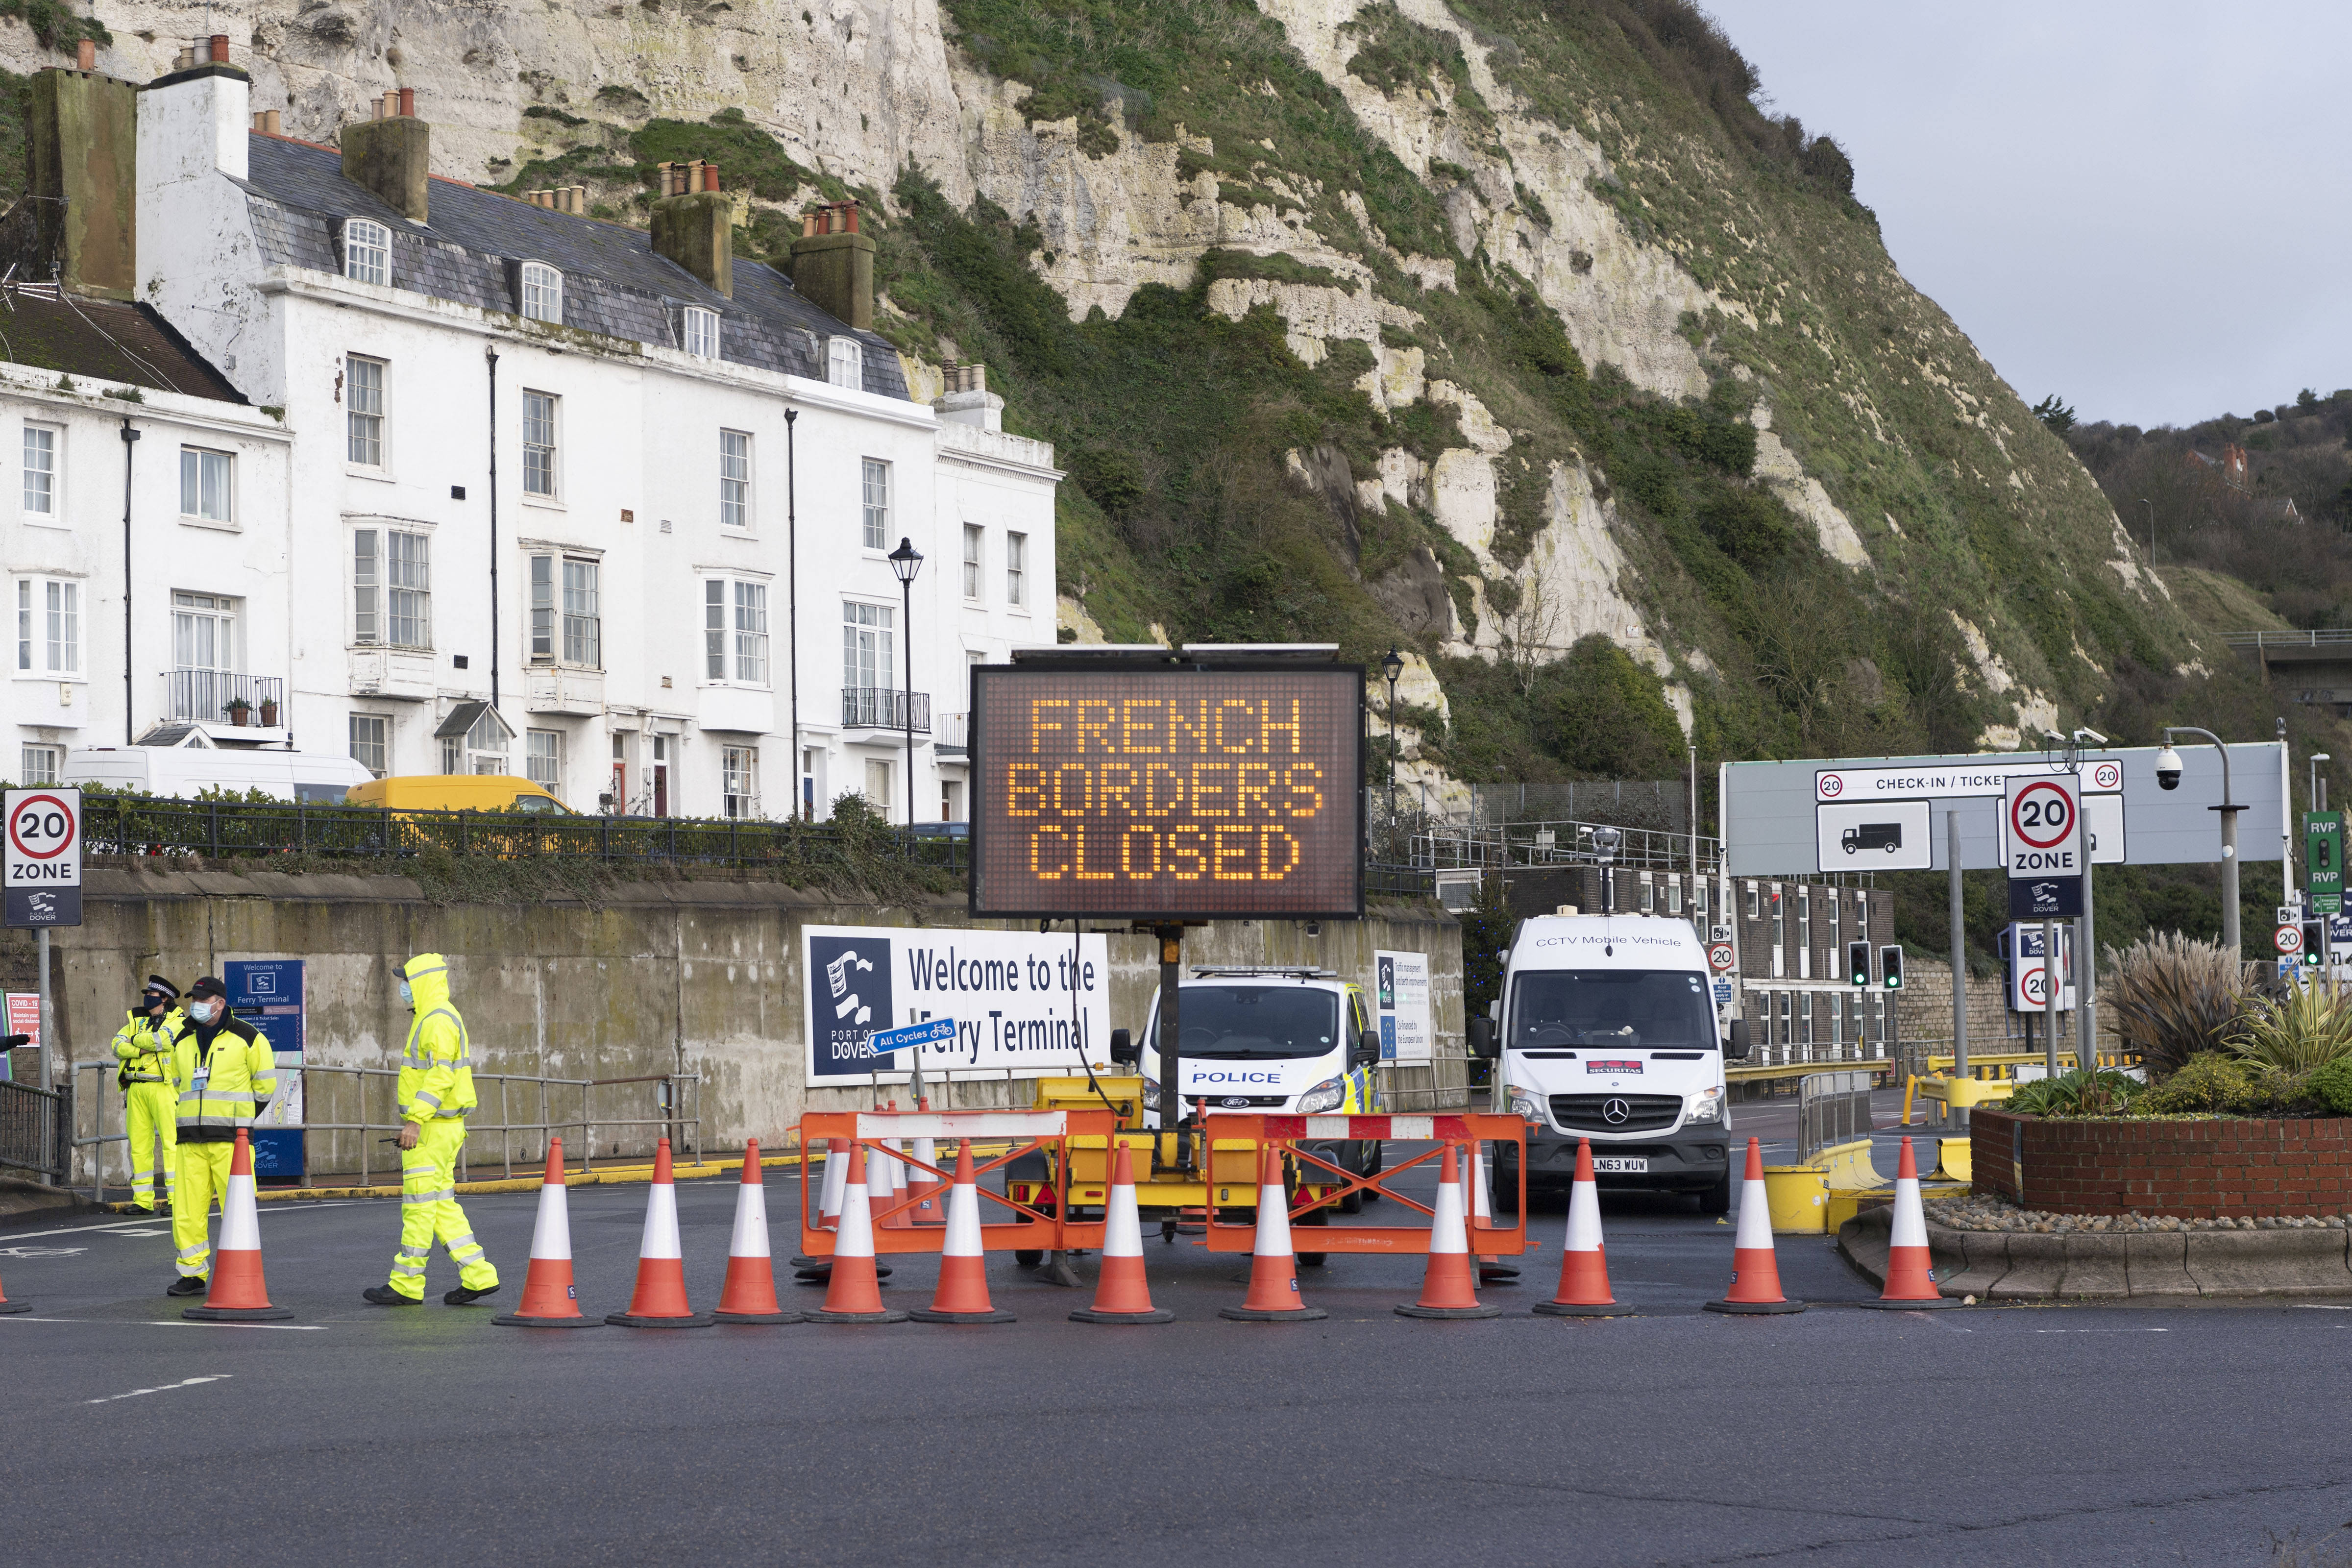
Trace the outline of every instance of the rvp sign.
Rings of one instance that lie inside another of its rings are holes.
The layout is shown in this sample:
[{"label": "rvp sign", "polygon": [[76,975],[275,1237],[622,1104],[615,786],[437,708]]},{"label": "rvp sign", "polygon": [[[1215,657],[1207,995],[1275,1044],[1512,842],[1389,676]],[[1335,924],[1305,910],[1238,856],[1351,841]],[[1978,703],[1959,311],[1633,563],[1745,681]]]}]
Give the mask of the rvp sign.
[{"label": "rvp sign", "polygon": [[2011,891],[2011,913],[2013,919],[2072,918],[2082,914],[2082,887],[2086,854],[2079,780],[2074,773],[2011,774],[2005,783],[2002,816],[2003,857]]},{"label": "rvp sign", "polygon": [[5,828],[5,843],[0,843],[0,886],[5,886],[5,924],[10,927],[79,926],[81,922],[81,795],[78,787],[9,790],[0,796],[0,828]]}]

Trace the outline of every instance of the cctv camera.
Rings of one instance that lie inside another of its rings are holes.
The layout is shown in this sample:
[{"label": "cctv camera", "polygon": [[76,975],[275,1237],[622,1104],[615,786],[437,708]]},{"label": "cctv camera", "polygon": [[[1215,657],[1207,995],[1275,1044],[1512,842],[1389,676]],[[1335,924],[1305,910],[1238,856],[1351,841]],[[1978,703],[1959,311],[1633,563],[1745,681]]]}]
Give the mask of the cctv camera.
[{"label": "cctv camera", "polygon": [[2161,748],[2156,760],[2156,775],[2160,787],[2168,792],[2179,786],[2182,770],[2181,759],[2178,751],[2168,745]]},{"label": "cctv camera", "polygon": [[2083,728],[2074,731],[2074,739],[2079,742],[2099,746],[2109,745],[2108,738],[2097,731],[2087,728]]}]

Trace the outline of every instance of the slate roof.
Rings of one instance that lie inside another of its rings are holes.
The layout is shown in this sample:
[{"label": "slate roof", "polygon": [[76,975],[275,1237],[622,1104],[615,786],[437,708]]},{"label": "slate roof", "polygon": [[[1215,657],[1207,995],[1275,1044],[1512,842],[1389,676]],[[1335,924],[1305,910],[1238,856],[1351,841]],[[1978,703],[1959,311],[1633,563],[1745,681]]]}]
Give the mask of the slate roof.
[{"label": "slate roof", "polygon": [[47,298],[21,288],[0,289],[0,360],[77,377],[114,382],[235,404],[247,400],[150,307],[84,298]]},{"label": "slate roof", "polygon": [[393,236],[393,286],[492,311],[520,313],[520,263],[537,260],[562,271],[565,326],[662,347],[681,348],[680,308],[690,303],[719,311],[723,361],[824,380],[818,339],[845,333],[863,342],[864,391],[905,400],[909,396],[894,348],[876,333],[853,331],[796,293],[787,277],[762,263],[738,257],[733,265],[734,299],[719,294],[677,264],[656,253],[646,232],[541,206],[437,176],[429,184],[427,224],[413,224],[365,188],[343,177],[340,153],[290,139],[249,132],[248,211],[265,261],[341,274],[342,220],[361,216],[384,224]]}]

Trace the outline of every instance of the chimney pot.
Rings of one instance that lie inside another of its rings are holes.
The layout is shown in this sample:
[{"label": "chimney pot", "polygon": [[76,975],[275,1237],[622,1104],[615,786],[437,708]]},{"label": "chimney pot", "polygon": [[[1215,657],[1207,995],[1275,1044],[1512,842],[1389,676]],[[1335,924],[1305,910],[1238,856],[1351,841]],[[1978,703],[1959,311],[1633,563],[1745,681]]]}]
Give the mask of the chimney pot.
[{"label": "chimney pot", "polygon": [[858,204],[855,202],[843,204],[844,233],[855,234],[859,232],[859,212]]},{"label": "chimney pot", "polygon": [[702,190],[718,193],[721,188],[719,166],[715,163],[705,163],[703,170],[703,178]]},{"label": "chimney pot", "polygon": [[402,116],[414,118],[415,114],[415,89],[401,88],[398,93],[398,111]]},{"label": "chimney pot", "polygon": [[191,68],[194,62],[194,50],[190,47],[184,47],[175,52],[173,68],[175,71],[184,70]]},{"label": "chimney pot", "polygon": [[213,63],[229,63],[229,36],[226,34],[213,34],[209,40],[209,58]]},{"label": "chimney pot", "polygon": [[266,120],[264,113],[260,111],[255,111],[252,117],[252,132],[260,132],[264,130]]},{"label": "chimney pot", "polygon": [[83,71],[90,71],[96,68],[96,46],[94,40],[83,38],[77,45],[77,68]]},{"label": "chimney pot", "polygon": [[274,137],[282,135],[282,111],[276,110],[267,110],[265,116],[266,123],[265,128],[266,133]]}]

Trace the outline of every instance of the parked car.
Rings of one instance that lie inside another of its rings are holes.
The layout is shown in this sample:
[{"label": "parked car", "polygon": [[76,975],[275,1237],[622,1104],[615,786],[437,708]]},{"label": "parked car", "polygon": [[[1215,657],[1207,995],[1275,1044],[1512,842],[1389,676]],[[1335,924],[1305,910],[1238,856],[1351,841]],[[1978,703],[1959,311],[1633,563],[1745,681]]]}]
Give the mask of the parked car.
[{"label": "parked car", "polygon": [[520,777],[493,774],[429,774],[371,778],[348,789],[347,804],[404,811],[514,811],[550,815],[572,815],[569,807],[535,782]]},{"label": "parked car", "polygon": [[269,749],[183,745],[128,745],[70,749],[58,775],[59,784],[170,797],[194,797],[210,789],[242,794],[254,789],[278,799],[312,804],[341,804],[353,786],[371,781],[367,768],[346,755]]}]

